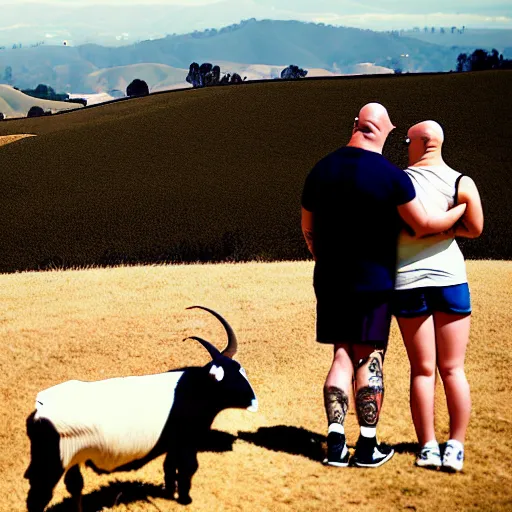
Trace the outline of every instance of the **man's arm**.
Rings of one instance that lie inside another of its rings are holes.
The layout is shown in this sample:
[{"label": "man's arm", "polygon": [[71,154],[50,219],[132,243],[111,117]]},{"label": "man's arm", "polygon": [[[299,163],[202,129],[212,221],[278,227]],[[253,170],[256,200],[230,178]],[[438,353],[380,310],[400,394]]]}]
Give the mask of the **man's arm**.
[{"label": "man's arm", "polygon": [[414,232],[417,237],[443,232],[451,228],[460,218],[464,213],[466,209],[466,203],[460,204],[451,209],[446,212],[441,212],[435,215],[428,215],[420,200],[417,197],[410,201],[397,207],[400,215],[404,221]]},{"label": "man's arm", "polygon": [[312,255],[314,260],[316,260],[316,257],[314,253],[313,238],[313,212],[311,212],[302,207],[301,210],[301,225],[303,234],[309,250]]}]

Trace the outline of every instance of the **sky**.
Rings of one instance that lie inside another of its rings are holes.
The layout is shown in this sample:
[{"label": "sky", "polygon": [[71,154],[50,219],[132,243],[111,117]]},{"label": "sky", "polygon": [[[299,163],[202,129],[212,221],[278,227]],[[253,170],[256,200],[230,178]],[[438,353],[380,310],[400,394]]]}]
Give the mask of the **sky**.
[{"label": "sky", "polygon": [[216,5],[220,19],[229,10],[229,16],[236,16],[237,9],[244,17],[252,6],[255,17],[286,16],[287,19],[321,22],[337,25],[354,26],[376,29],[385,25],[384,29],[397,28],[405,26],[446,25],[481,27],[512,28],[512,0],[497,1],[487,0],[429,0],[425,2],[416,2],[412,0],[381,0],[377,1],[327,0],[238,0],[234,2],[225,0],[43,0],[0,0],[0,6],[28,4],[52,4],[70,7],[75,6],[85,7],[97,4],[122,6],[133,5],[159,5],[174,6],[180,8],[208,6]]},{"label": "sky", "polygon": [[[133,35],[138,26],[146,35],[148,25],[155,24],[155,35],[169,33],[185,33],[208,28],[218,28],[250,18],[263,19],[296,20],[375,30],[395,30],[428,27],[505,28],[512,29],[512,0],[429,0],[421,3],[411,0],[290,0],[0,0],[0,39],[15,40],[19,34],[20,40],[36,33],[42,38],[50,24],[52,33],[62,36],[77,34],[77,28],[81,22],[97,31],[129,32]],[[105,8],[110,5],[119,10],[119,20],[106,13]],[[75,26],[66,27],[66,21],[74,17]],[[149,6],[153,6],[146,17],[141,16]],[[88,17],[93,11],[98,15]]]}]

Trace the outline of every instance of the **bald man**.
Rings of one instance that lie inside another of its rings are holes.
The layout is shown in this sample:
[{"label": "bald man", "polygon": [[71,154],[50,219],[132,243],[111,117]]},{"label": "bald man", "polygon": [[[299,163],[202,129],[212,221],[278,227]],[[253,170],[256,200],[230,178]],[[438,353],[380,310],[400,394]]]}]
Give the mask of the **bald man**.
[{"label": "bald man", "polygon": [[[449,167],[442,158],[443,129],[436,121],[428,120],[412,126],[408,131],[409,166],[406,171],[413,181],[418,198],[428,212],[445,211],[458,202],[466,202],[466,211],[456,229],[439,235],[422,238],[413,237],[404,230],[399,236],[397,277],[393,311],[397,318],[411,365],[411,411],[420,447],[415,465],[428,468],[440,468],[449,471],[462,471],[464,459],[464,442],[471,410],[470,391],[464,370],[465,351],[469,340],[471,305],[464,258],[454,236],[474,238],[481,234],[483,227],[483,211],[478,191],[472,179]],[[443,382],[449,412],[450,436],[442,457],[435,431],[434,416],[436,368],[438,368]]]},{"label": "bald man", "polygon": [[378,443],[376,433],[384,392],[382,365],[389,333],[391,318],[390,298],[395,282],[398,235],[404,221],[420,235],[439,232],[450,228],[464,212],[464,205],[429,217],[418,200],[412,182],[405,172],[387,161],[382,155],[382,149],[389,134],[394,128],[386,109],[378,103],[369,103],[362,108],[354,124],[349,144],[322,158],[307,176],[302,197],[302,228],[307,245],[315,260],[314,287],[317,300],[317,342],[334,345],[333,361],[324,386],[324,401],[328,423],[327,456],[325,463],[340,467],[348,466],[349,458],[344,429],[344,421],[349,405],[349,395],[354,391],[360,434],[354,455],[354,465],[362,467],[379,467],[393,456],[393,450]]}]

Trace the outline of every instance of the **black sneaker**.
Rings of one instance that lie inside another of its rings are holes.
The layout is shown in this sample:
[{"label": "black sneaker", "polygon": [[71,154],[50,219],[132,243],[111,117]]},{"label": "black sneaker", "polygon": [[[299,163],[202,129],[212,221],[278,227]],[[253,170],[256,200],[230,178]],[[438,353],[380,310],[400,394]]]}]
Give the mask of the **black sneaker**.
[{"label": "black sneaker", "polygon": [[327,458],[325,458],[323,462],[324,464],[338,467],[348,467],[350,455],[346,444],[345,435],[335,432],[329,432],[327,439]]},{"label": "black sneaker", "polygon": [[379,467],[392,458],[394,454],[394,449],[384,445],[378,444],[376,438],[365,438],[360,436],[357,442],[353,460],[355,465],[359,467]]}]

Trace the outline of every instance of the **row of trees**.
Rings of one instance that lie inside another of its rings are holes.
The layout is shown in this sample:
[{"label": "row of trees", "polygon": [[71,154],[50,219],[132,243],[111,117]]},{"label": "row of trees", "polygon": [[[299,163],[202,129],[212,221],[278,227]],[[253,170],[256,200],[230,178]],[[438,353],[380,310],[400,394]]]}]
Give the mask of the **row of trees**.
[{"label": "row of trees", "polygon": [[53,88],[47,85],[43,84],[39,84],[35,89],[25,89],[21,91],[25,94],[36,98],[55,101],[66,101],[69,99],[69,95],[65,93],[60,94],[55,92]]},{"label": "row of trees", "polygon": [[[238,84],[245,81],[247,77],[242,78],[238,73],[227,73],[221,77],[221,71],[219,66],[206,63],[199,64],[193,61],[190,66],[186,81],[191,84],[195,88],[227,84]],[[309,72],[295,65],[290,65],[281,71],[280,76],[283,79],[297,79],[305,77]]]},{"label": "row of trees", "polygon": [[490,53],[482,49],[478,49],[468,56],[465,52],[458,55],[456,69],[457,72],[472,71],[478,71],[496,69],[512,69],[512,60],[506,59],[494,48]]},{"label": "row of trees", "polygon": [[[453,26],[449,28],[450,29],[443,27],[439,27],[439,32],[440,34],[444,34],[448,31],[450,31],[452,35],[453,34],[455,33],[462,34],[465,32],[465,25],[460,28],[456,27],[457,26]],[[425,33],[435,33],[436,31],[436,27],[432,26],[432,27],[425,26],[423,29],[424,34]],[[415,32],[420,32],[420,31],[419,27],[416,27],[412,30]]]},{"label": "row of trees", "polygon": [[[422,31],[426,34],[430,33],[435,34],[437,30],[439,34],[445,34],[449,32],[452,34],[463,34],[465,31],[465,25],[460,28],[453,26],[449,28],[447,27],[437,27],[433,26],[431,27],[425,26],[421,31],[419,27],[413,27],[413,32],[418,33]],[[406,35],[408,31],[404,29],[399,30],[392,30],[387,32],[392,36],[396,38]]]},{"label": "row of trees", "polygon": [[232,75],[228,73],[221,77],[221,71],[219,65],[213,65],[210,63],[202,63],[200,66],[197,62],[192,62],[189,68],[189,72],[185,80],[195,88],[196,88],[226,84],[235,84],[243,82],[246,78],[242,79],[238,73],[233,73]]},{"label": "row of trees", "polygon": [[[31,47],[31,48],[40,46],[45,44],[45,43],[44,39],[43,41],[39,41],[35,43],[31,44],[25,47]],[[13,44],[12,45],[12,49],[19,49],[23,48],[22,42],[17,44],[15,43]],[[5,50],[7,47],[5,45],[1,45],[3,46],[0,46],[0,50]]]}]

